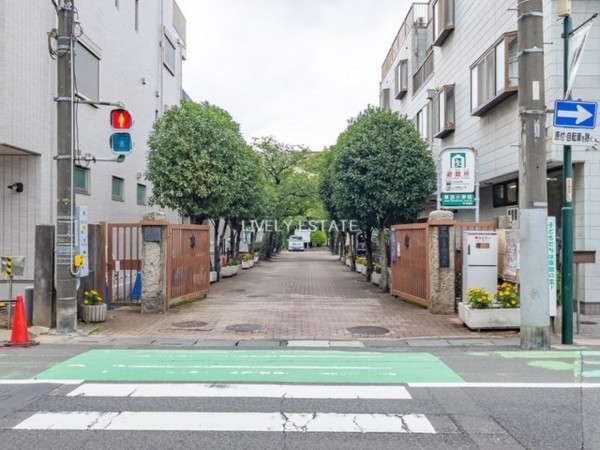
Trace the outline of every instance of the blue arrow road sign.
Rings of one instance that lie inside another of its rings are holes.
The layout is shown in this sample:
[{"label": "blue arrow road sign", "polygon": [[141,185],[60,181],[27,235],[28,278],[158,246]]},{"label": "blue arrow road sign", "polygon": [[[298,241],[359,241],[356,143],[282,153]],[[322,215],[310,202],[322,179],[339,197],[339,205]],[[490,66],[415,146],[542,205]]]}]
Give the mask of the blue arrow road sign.
[{"label": "blue arrow road sign", "polygon": [[597,102],[572,101],[559,101],[561,100],[555,102],[554,113],[554,126],[557,127],[573,128],[588,129],[595,129],[596,117],[598,106]]}]

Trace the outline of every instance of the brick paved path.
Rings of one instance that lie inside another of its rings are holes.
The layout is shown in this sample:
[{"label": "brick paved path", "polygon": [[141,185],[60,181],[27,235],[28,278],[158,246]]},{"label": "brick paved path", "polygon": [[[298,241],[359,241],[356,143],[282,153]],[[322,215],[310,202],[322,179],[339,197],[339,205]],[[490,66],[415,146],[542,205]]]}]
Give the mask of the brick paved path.
[{"label": "brick paved path", "polygon": [[[236,276],[211,285],[211,291],[205,300],[172,308],[166,315],[140,315],[139,308],[128,307],[109,312],[109,321],[96,325],[100,335],[118,336],[161,337],[210,339],[332,339],[347,340],[370,337],[349,333],[348,328],[358,326],[374,326],[387,328],[390,333],[376,337],[400,338],[444,336],[481,336],[463,327],[455,316],[434,316],[424,309],[404,302],[380,291],[378,287],[365,281],[365,276],[352,272],[326,251],[308,251],[301,253],[283,253],[270,262],[262,261],[252,269],[242,271]],[[256,324],[265,327],[255,332],[228,331],[227,327],[237,324]],[[492,333],[484,333],[485,337],[490,337]]]}]

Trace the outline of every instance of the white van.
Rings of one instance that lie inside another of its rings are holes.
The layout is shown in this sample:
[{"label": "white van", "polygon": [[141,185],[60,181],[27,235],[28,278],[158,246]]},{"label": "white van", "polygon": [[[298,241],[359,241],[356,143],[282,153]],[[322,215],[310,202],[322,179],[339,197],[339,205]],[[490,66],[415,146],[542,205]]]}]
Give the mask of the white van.
[{"label": "white van", "polygon": [[288,244],[288,250],[291,251],[304,251],[304,245],[303,236],[293,235],[289,237]]}]

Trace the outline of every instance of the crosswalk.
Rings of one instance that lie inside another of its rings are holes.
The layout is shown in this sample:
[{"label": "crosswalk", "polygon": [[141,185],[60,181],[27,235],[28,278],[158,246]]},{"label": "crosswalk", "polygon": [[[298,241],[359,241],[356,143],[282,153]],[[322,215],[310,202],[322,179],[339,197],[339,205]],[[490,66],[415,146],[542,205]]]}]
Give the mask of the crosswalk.
[{"label": "crosswalk", "polygon": [[[57,411],[38,411],[14,426],[13,430],[150,431],[225,431],[297,433],[407,433],[435,434],[436,430],[426,415],[417,411],[408,413],[401,412],[357,413],[357,407],[348,408],[355,412],[347,412],[343,410],[348,401],[358,402],[388,400],[394,403],[393,411],[409,411],[412,397],[407,388],[401,385],[322,385],[276,384],[182,383],[91,383],[84,382],[64,395],[65,405],[69,406],[69,399],[77,400],[78,409]],[[230,401],[229,405],[243,399],[252,399],[257,411],[242,410],[238,411],[168,410],[157,410],[156,405],[174,406],[173,399],[186,403],[190,399],[223,400]],[[290,412],[284,409],[294,400],[310,400],[323,407],[324,411],[310,410],[298,411],[299,405],[293,405]],[[286,400],[279,410],[265,411],[261,403],[271,399]],[[150,400],[153,407],[148,410],[128,408],[137,399]],[[94,408],[102,399],[111,401],[102,408]],[[80,408],[83,403],[90,408]]]}]

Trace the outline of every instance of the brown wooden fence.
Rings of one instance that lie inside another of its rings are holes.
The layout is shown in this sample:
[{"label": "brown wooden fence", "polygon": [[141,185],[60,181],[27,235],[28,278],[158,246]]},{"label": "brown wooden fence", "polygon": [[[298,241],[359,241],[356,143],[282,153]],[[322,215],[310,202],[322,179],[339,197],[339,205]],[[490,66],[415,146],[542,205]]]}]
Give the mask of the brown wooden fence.
[{"label": "brown wooden fence", "polygon": [[175,225],[168,225],[167,292],[167,302],[175,298],[191,298],[208,293],[210,282],[210,230],[208,225]]},{"label": "brown wooden fence", "polygon": [[401,225],[393,226],[391,231],[395,233],[396,241],[396,260],[392,262],[392,294],[418,303],[428,307],[429,301],[429,271],[428,267],[429,253],[428,248],[429,226],[426,222],[417,224]]}]

